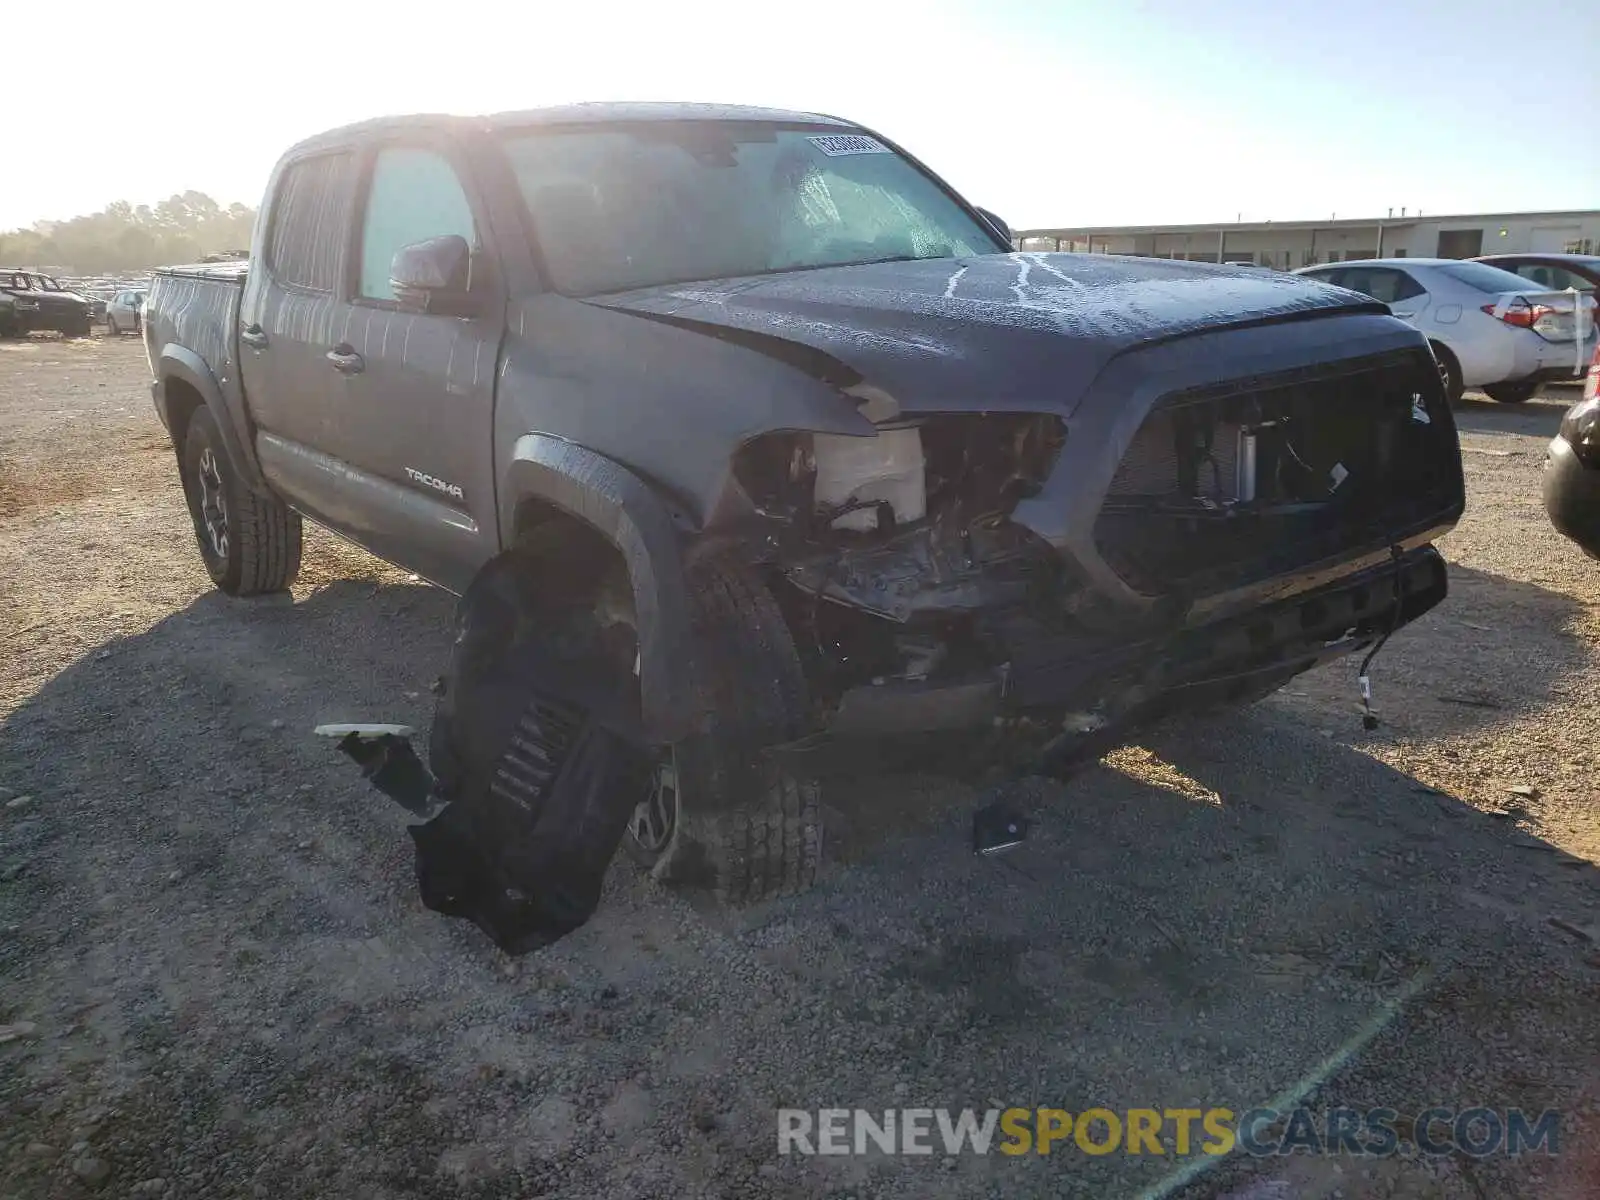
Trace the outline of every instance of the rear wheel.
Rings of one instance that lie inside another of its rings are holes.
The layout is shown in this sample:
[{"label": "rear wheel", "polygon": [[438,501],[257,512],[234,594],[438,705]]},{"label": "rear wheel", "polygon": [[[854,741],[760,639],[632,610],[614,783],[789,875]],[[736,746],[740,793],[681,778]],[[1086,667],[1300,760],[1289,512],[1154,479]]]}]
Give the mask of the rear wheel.
[{"label": "rear wheel", "polygon": [[255,495],[236,477],[211,412],[202,405],[190,418],[184,446],[182,479],[201,557],[214,584],[228,595],[245,596],[285,590],[294,580],[300,566],[302,534],[300,516],[279,501]]},{"label": "rear wheel", "polygon": [[1508,404],[1516,404],[1523,403],[1532,398],[1539,391],[1539,384],[1530,382],[1511,382],[1484,386],[1484,391],[1492,399],[1499,403]]},{"label": "rear wheel", "polygon": [[1452,406],[1458,404],[1464,394],[1464,386],[1459,362],[1451,351],[1440,342],[1429,342],[1434,355],[1447,402]]}]

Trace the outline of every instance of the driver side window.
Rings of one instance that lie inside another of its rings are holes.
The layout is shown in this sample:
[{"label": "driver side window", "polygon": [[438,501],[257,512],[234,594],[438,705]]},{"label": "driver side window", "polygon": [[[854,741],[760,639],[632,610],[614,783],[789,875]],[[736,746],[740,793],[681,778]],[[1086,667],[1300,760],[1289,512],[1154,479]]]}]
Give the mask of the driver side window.
[{"label": "driver side window", "polygon": [[358,296],[368,299],[393,302],[396,297],[389,278],[394,254],[406,245],[452,234],[461,235],[475,251],[479,245],[469,202],[453,166],[441,155],[429,150],[407,147],[390,147],[379,152],[373,167],[362,231]]}]

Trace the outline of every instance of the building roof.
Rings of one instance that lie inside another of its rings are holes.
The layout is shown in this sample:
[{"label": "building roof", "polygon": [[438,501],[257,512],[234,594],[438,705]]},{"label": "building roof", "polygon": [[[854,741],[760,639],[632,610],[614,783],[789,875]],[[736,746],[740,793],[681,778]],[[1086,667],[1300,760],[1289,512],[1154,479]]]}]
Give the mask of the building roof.
[{"label": "building roof", "polygon": [[1134,236],[1155,234],[1216,233],[1220,231],[1264,230],[1331,230],[1383,227],[1401,228],[1423,223],[1458,223],[1480,225],[1498,221],[1561,218],[1590,218],[1600,216],[1600,210],[1561,210],[1549,211],[1425,215],[1383,216],[1344,219],[1198,223],[1157,225],[1096,225],[1073,227],[1039,227],[1016,231],[1018,237],[1045,237]]}]

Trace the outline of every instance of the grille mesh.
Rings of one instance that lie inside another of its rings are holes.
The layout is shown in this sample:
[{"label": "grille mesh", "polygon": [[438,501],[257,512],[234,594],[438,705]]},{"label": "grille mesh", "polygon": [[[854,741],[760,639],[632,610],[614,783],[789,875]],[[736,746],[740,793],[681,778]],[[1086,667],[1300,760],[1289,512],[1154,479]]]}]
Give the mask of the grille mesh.
[{"label": "grille mesh", "polygon": [[[1172,412],[1157,412],[1139,429],[1108,489],[1110,496],[1167,495],[1177,492],[1179,487],[1176,419]],[[1225,501],[1237,499],[1237,468],[1239,425],[1221,423],[1216,427],[1209,460],[1201,463],[1197,479],[1198,494],[1212,500]]]}]

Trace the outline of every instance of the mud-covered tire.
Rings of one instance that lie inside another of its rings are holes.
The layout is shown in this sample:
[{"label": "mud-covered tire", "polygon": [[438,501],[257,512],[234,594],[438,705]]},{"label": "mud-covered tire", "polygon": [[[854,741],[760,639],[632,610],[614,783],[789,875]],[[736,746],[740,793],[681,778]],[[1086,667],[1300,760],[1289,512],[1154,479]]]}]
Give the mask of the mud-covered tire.
[{"label": "mud-covered tire", "polygon": [[182,454],[182,481],[202,560],[214,584],[227,595],[244,596],[284,591],[298,575],[302,546],[301,517],[278,500],[256,495],[237,478],[212,415],[202,404],[190,418]]},{"label": "mud-covered tire", "polygon": [[712,559],[693,566],[687,573],[700,688],[708,712],[701,730],[671,749],[679,800],[670,838],[660,850],[644,847],[629,829],[624,849],[662,882],[708,888],[726,903],[743,903],[802,892],[814,884],[822,853],[823,832],[818,781],[793,776],[763,750],[803,734],[809,701],[803,670],[782,612],[764,582],[741,563]]}]

